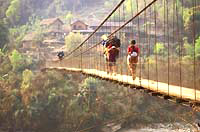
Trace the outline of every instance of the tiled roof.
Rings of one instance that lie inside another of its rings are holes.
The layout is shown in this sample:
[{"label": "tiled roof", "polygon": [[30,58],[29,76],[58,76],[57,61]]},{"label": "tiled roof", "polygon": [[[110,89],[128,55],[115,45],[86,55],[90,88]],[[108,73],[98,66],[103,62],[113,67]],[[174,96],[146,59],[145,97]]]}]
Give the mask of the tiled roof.
[{"label": "tiled roof", "polygon": [[63,24],[63,22],[58,18],[52,18],[48,19],[45,19],[40,22],[40,25],[50,25],[54,23],[54,22],[58,20],[59,21]]},{"label": "tiled roof", "polygon": [[71,26],[72,25],[77,22],[80,22],[88,26],[88,24],[81,20],[75,20],[71,22]]}]

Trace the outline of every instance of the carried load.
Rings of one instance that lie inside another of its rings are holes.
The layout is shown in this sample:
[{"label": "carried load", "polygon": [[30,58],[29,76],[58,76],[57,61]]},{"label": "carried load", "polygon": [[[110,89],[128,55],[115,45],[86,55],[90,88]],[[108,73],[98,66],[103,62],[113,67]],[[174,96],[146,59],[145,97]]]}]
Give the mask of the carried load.
[{"label": "carried load", "polygon": [[112,46],[110,47],[115,46],[117,48],[119,48],[121,46],[121,42],[120,39],[115,36],[111,36],[107,41],[105,44],[105,47]]}]

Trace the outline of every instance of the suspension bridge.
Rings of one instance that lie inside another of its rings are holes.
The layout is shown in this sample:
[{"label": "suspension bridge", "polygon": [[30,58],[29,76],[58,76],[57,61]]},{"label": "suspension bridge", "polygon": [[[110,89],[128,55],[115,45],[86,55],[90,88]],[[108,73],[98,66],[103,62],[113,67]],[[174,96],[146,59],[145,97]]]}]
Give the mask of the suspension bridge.
[{"label": "suspension bridge", "polygon": [[[184,28],[184,14],[185,10],[182,5],[184,1],[180,0],[181,2],[174,0],[131,0],[129,3],[129,7],[127,7],[127,0],[121,0],[102,22],[99,25],[94,32],[87,36],[85,40],[77,46],[74,42],[74,49],[66,53],[64,59],[60,61],[47,61],[44,70],[54,69],[55,70],[60,70],[64,72],[76,72],[110,81],[134,88],[138,89],[142,89],[154,96],[161,96],[165,99],[174,99],[180,103],[185,102],[194,105],[200,105],[200,67],[195,44],[197,37],[199,37],[196,23],[197,19],[196,15],[199,10],[200,0],[192,0],[193,6],[189,9],[191,14],[190,19],[190,30],[186,31]],[[117,36],[121,41],[121,45],[115,73],[108,73],[108,66],[105,60],[103,52],[104,52],[104,46],[102,46],[102,35],[105,35],[109,37],[113,35]],[[134,39],[135,39],[140,50],[139,61],[137,65],[137,76],[135,80],[132,79],[127,64],[127,49],[129,42]],[[184,48],[185,38],[188,37],[188,44],[193,48],[192,53],[188,54]],[[110,24],[115,21],[115,26]]]}]

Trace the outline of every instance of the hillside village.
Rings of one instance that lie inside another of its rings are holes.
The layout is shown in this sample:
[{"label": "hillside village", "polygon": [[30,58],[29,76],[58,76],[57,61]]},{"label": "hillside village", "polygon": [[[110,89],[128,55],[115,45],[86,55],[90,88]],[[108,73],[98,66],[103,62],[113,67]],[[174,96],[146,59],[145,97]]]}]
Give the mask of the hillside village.
[{"label": "hillside village", "polygon": [[[21,50],[24,55],[32,56],[34,59],[39,60],[40,58],[51,59],[49,60],[56,59],[58,51],[66,51],[65,41],[65,37],[71,32],[74,33],[78,33],[82,34],[85,38],[87,37],[93,32],[97,29],[101,22],[99,21],[90,22],[90,23],[86,22],[82,20],[73,20],[70,25],[65,24],[60,18],[48,18],[50,19],[45,19],[41,20],[40,25],[40,26],[42,30],[42,33],[39,37],[36,32],[33,32],[26,34],[22,41],[22,46]],[[105,23],[104,24],[95,34],[99,41],[103,35],[107,35],[111,33],[117,29],[122,25],[125,23],[123,22],[110,21]],[[123,35],[128,38],[129,38],[134,35],[134,38],[138,38],[137,34],[138,30],[137,31],[136,23],[130,23],[124,27],[123,30]],[[139,34],[145,37],[145,36],[141,30]],[[38,37],[42,40],[38,41],[37,42]],[[145,22],[143,21],[141,20],[141,22]],[[142,43],[142,38],[141,41]]]},{"label": "hillside village", "polygon": [[[90,34],[95,31],[95,29],[99,26],[100,22],[94,22],[90,24],[88,24],[85,22],[80,20],[76,20],[71,22],[70,26],[66,26],[63,21],[59,18],[50,18],[48,19],[44,19],[40,22],[40,26],[42,29],[42,40],[43,41],[39,42],[36,41],[37,37],[35,32],[33,32],[26,34],[22,41],[22,46],[21,50],[23,54],[31,56],[35,59],[38,59],[42,57],[49,59],[55,58],[57,53],[62,50],[65,50],[65,38],[70,32],[82,34],[85,38]],[[109,34],[118,28],[120,28],[118,27],[124,23],[122,22],[108,22],[104,24],[100,30],[96,33],[97,37],[101,38],[101,36],[105,34]],[[129,31],[132,25],[127,25],[124,31],[125,32],[127,37],[128,36],[132,35]]]}]

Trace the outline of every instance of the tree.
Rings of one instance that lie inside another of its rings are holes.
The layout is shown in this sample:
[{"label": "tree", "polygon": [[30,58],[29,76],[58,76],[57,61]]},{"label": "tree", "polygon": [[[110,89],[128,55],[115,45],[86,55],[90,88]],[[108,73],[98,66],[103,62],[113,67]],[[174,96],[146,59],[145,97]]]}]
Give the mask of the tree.
[{"label": "tree", "polygon": [[23,61],[22,55],[16,50],[13,50],[10,56],[9,57],[10,60],[14,71],[17,70],[18,70],[22,67]]},{"label": "tree", "polygon": [[19,20],[20,19],[19,12],[20,4],[20,0],[12,0],[9,7],[8,8],[6,12],[6,16],[8,21],[11,25],[15,25]]},{"label": "tree", "polygon": [[65,40],[65,44],[68,52],[69,51],[70,51],[75,48],[82,42],[84,38],[82,34],[78,33],[74,33],[70,32],[71,33],[67,36],[66,36]]},{"label": "tree", "polygon": [[10,3],[10,0],[0,0],[0,6],[1,4],[0,13],[0,19],[4,18],[6,16],[5,13]]},{"label": "tree", "polygon": [[8,27],[4,24],[4,22],[0,20],[0,49],[4,48],[4,46],[8,43],[9,39],[8,37],[9,33]]},{"label": "tree", "polygon": [[70,12],[69,11],[65,17],[66,20],[68,24],[71,24],[71,22],[73,18],[73,14]]},{"label": "tree", "polygon": [[[189,8],[191,9],[185,9],[183,14],[184,26],[186,32],[188,37],[189,42],[192,42],[193,39],[197,39],[200,34],[200,11],[193,12],[193,8]],[[193,37],[194,31],[195,29],[195,35],[197,35]]]},{"label": "tree", "polygon": [[154,47],[154,54],[158,53],[156,54],[160,55],[164,54],[165,50],[164,44],[162,43],[156,43],[156,45]]},{"label": "tree", "polygon": [[22,82],[20,91],[22,96],[22,101],[23,99],[24,104],[27,104],[29,100],[28,101],[29,97],[26,93],[28,92],[28,89],[29,91],[31,87],[31,83],[33,76],[33,75],[32,71],[31,71],[27,69],[23,71],[22,78]]},{"label": "tree", "polygon": [[195,49],[195,53],[196,55],[200,55],[200,35],[197,40],[196,38]]}]

